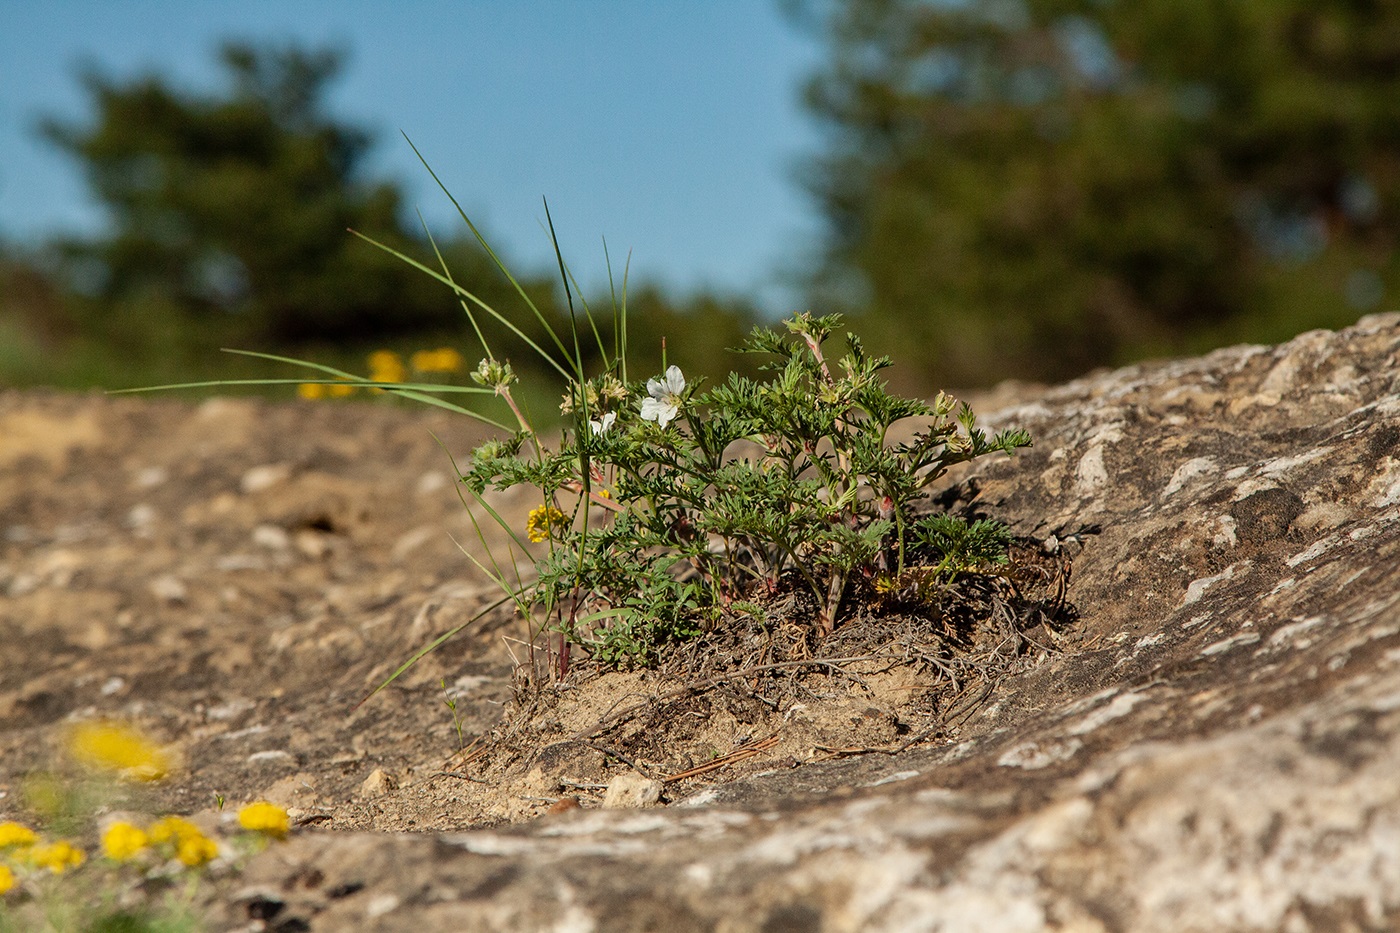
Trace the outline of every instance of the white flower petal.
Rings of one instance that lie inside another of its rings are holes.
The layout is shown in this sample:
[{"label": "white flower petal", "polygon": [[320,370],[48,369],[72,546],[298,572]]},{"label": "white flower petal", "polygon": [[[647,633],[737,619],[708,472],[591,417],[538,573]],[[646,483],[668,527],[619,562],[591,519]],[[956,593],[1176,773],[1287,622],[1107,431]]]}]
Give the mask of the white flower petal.
[{"label": "white flower petal", "polygon": [[672,396],[678,396],[683,392],[686,386],[686,382],[680,369],[676,365],[672,365],[667,368],[665,375],[666,386]]},{"label": "white flower petal", "polygon": [[608,431],[615,421],[617,416],[615,412],[607,412],[602,415],[600,419],[589,422],[593,435],[602,435]]},{"label": "white flower petal", "polygon": [[654,398],[643,399],[641,406],[641,416],[644,420],[653,421],[663,428],[679,414],[679,404],[674,401],[665,401]]}]

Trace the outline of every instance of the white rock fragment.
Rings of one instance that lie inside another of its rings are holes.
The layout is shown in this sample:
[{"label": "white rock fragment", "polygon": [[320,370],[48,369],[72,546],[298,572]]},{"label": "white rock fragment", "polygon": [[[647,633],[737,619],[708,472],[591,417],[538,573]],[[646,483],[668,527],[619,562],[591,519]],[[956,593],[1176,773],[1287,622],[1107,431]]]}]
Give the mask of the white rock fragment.
[{"label": "white rock fragment", "polygon": [[397,783],[394,778],[387,773],[381,768],[375,768],[365,779],[361,784],[358,791],[359,796],[366,798],[373,798],[382,796],[397,788]]},{"label": "white rock fragment", "polygon": [[262,465],[254,467],[245,472],[240,480],[240,490],[245,494],[254,494],[286,481],[291,475],[291,465],[286,463],[275,463]]},{"label": "white rock fragment", "polygon": [[149,592],[159,601],[172,604],[184,603],[188,598],[188,589],[185,583],[176,575],[167,573],[158,576],[151,580],[148,586]]},{"label": "white rock fragment", "polygon": [[662,783],[631,771],[615,776],[609,783],[603,799],[603,809],[626,809],[650,807],[658,804],[663,788]]},{"label": "white rock fragment", "polygon": [[268,524],[260,524],[253,529],[252,536],[253,544],[271,550],[281,551],[290,548],[290,537],[286,530],[276,525]]},{"label": "white rock fragment", "polygon": [[1163,498],[1169,497],[1182,489],[1195,478],[1208,474],[1217,469],[1217,463],[1213,457],[1196,457],[1184,463],[1176,469],[1162,493]]},{"label": "white rock fragment", "polygon": [[997,760],[997,764],[1003,767],[1015,767],[1027,770],[1039,770],[1069,760],[1082,748],[1083,744],[1079,738],[1073,738],[1066,741],[1033,741],[1020,744],[1004,752]]}]

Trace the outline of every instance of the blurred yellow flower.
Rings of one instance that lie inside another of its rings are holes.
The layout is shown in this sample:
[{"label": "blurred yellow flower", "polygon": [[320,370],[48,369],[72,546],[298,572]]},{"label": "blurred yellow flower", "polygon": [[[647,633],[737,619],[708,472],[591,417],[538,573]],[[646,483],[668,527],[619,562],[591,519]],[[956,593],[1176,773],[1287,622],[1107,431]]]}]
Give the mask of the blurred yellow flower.
[{"label": "blurred yellow flower", "polygon": [[289,819],[286,809],[263,800],[246,805],[240,809],[238,815],[239,824],[244,828],[278,838],[286,837],[289,829]]},{"label": "blurred yellow flower", "polygon": [[18,823],[11,821],[0,823],[0,851],[15,848],[31,846],[37,842],[38,838],[34,831]]},{"label": "blurred yellow flower", "polygon": [[144,781],[159,780],[167,775],[170,769],[170,757],[164,749],[143,734],[129,727],[110,723],[84,723],[74,728],[68,736],[68,748],[71,754],[84,764],[97,769],[120,772],[123,777]]},{"label": "blurred yellow flower", "polygon": [[404,381],[406,373],[403,361],[399,354],[388,350],[380,350],[369,354],[367,361],[370,372],[369,379],[375,382],[396,383]]},{"label": "blurred yellow flower", "polygon": [[326,396],[326,386],[318,383],[302,383],[297,386],[297,393],[300,398],[308,400],[319,400]]},{"label": "blurred yellow flower", "polygon": [[341,381],[323,387],[328,390],[329,396],[335,398],[345,397],[353,394],[356,390],[356,386],[347,382]]},{"label": "blurred yellow flower", "polygon": [[197,867],[205,864],[218,856],[218,848],[216,842],[201,834],[182,837],[177,844],[176,857],[183,864],[190,867]]},{"label": "blurred yellow flower", "polygon": [[457,350],[449,347],[444,347],[432,350],[421,350],[413,353],[410,359],[410,364],[413,370],[422,373],[449,373],[461,371],[464,367],[466,361]]},{"label": "blurred yellow flower", "polygon": [[13,888],[16,882],[13,874],[10,868],[4,865],[0,865],[0,895],[3,895]]},{"label": "blurred yellow flower", "polygon": [[37,867],[44,868],[55,874],[61,874],[69,868],[81,866],[85,859],[85,852],[66,841],[61,840],[52,843],[37,845],[31,848],[26,855],[26,861]]},{"label": "blurred yellow flower", "polygon": [[102,847],[108,857],[116,861],[125,861],[134,857],[146,848],[148,844],[147,834],[133,824],[119,821],[110,825],[102,835]]},{"label": "blurred yellow flower", "polygon": [[177,847],[182,840],[190,838],[203,837],[202,831],[193,823],[186,819],[176,816],[167,816],[152,824],[147,831],[149,842],[154,845],[159,845],[167,843],[174,843]]},{"label": "blurred yellow flower", "polygon": [[548,539],[555,528],[561,528],[567,523],[567,516],[556,507],[542,505],[530,511],[527,520],[527,534],[530,541],[534,543],[539,543]]}]

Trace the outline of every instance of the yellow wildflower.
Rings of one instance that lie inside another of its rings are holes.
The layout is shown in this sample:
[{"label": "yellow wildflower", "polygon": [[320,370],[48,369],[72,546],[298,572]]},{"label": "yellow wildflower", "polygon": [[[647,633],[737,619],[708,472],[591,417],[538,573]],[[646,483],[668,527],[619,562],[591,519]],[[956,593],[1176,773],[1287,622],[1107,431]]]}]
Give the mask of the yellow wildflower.
[{"label": "yellow wildflower", "polygon": [[16,880],[10,868],[4,865],[0,865],[0,895],[5,894],[15,886]]},{"label": "yellow wildflower", "polygon": [[102,846],[108,857],[116,861],[126,861],[134,857],[146,848],[149,840],[145,832],[131,823],[119,821],[110,825],[102,835]]},{"label": "yellow wildflower", "polygon": [[30,846],[37,842],[38,838],[34,831],[16,822],[8,821],[0,824],[0,851]]},{"label": "yellow wildflower", "polygon": [[376,382],[396,383],[403,382],[406,372],[403,361],[399,354],[388,350],[380,350],[369,354],[367,361],[370,372],[369,376],[370,380]]},{"label": "yellow wildflower", "polygon": [[180,862],[189,867],[198,867],[205,864],[218,856],[218,848],[215,842],[202,834],[184,836],[179,840],[176,850],[176,857]]},{"label": "yellow wildflower", "polygon": [[297,386],[297,393],[300,398],[308,400],[316,400],[325,398],[327,386],[317,383],[302,383]]},{"label": "yellow wildflower", "polygon": [[265,801],[258,801],[242,807],[238,814],[239,824],[244,828],[278,838],[286,837],[289,829],[289,817],[284,808]]},{"label": "yellow wildflower", "polygon": [[460,371],[466,363],[458,350],[448,347],[432,350],[421,350],[414,353],[410,359],[410,365],[416,371],[422,373],[450,373]]},{"label": "yellow wildflower", "polygon": [[165,777],[170,769],[170,758],[162,748],[140,732],[128,727],[109,723],[85,723],[74,728],[68,738],[68,750],[81,762],[91,767],[119,772],[125,777],[143,781],[154,781]]},{"label": "yellow wildflower", "polygon": [[184,839],[204,836],[198,826],[186,819],[176,816],[167,816],[152,824],[147,831],[149,842],[154,845],[173,843],[178,847],[179,843]]},{"label": "yellow wildflower", "polygon": [[60,841],[34,846],[27,853],[25,860],[37,867],[44,868],[55,874],[61,874],[69,868],[80,866],[86,858],[84,852],[67,841]]},{"label": "yellow wildflower", "polygon": [[562,511],[555,507],[542,505],[532,510],[529,514],[527,520],[527,534],[530,541],[536,543],[541,543],[551,537],[554,529],[563,527],[567,520],[567,516]]},{"label": "yellow wildflower", "polygon": [[337,398],[345,397],[353,394],[356,390],[356,386],[344,381],[339,381],[335,383],[325,386],[330,397]]}]

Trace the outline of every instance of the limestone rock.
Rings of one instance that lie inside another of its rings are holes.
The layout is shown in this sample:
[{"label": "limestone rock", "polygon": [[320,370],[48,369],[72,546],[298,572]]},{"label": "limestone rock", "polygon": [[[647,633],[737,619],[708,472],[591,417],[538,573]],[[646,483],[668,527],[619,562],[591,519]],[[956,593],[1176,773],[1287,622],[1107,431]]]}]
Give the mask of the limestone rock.
[{"label": "limestone rock", "polygon": [[664,786],[662,782],[648,778],[638,773],[629,771],[618,775],[609,782],[603,800],[603,809],[637,809],[654,806],[659,802]]},{"label": "limestone rock", "polygon": [[980,463],[955,478],[964,504],[1013,524],[1015,532],[1054,539],[1075,562],[1070,598],[1081,615],[1071,643],[1010,681],[943,746],[811,765],[717,786],[668,808],[639,811],[580,810],[530,824],[438,836],[304,835],[251,863],[250,885],[324,874],[322,890],[355,891],[347,897],[291,892],[281,918],[301,918],[317,929],[396,929],[1165,931],[1390,930],[1400,928],[1400,442],[1400,314],[1372,316],[1339,333],[1312,332],[1276,348],[1236,346],[1196,359],[1141,364],[1046,390],[1027,389],[1009,408],[979,412],[987,428],[1027,427],[1036,446],[1014,460]]}]

